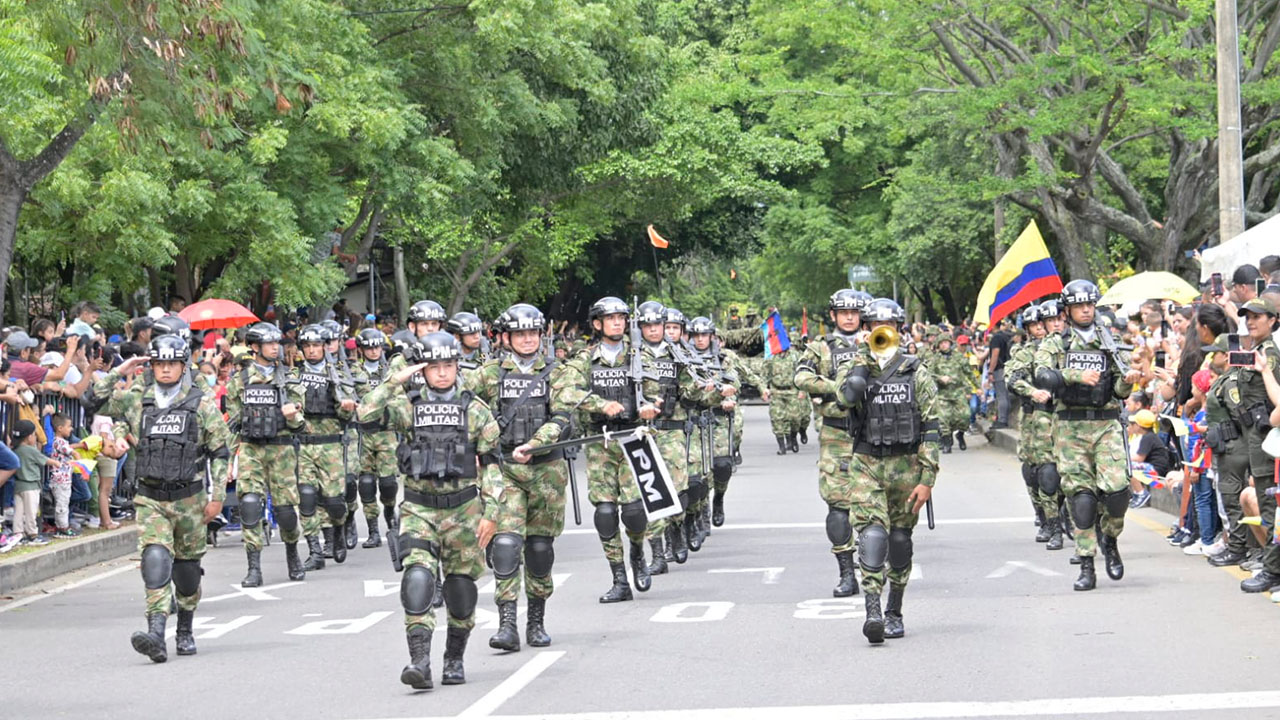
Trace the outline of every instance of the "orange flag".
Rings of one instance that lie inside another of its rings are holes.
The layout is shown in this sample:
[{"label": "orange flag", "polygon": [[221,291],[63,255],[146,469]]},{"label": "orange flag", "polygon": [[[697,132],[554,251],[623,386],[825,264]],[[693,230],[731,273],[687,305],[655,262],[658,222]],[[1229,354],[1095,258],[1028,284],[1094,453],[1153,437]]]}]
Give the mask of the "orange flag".
[{"label": "orange flag", "polygon": [[657,233],[652,224],[647,226],[647,232],[652,245],[657,248],[664,249],[668,247],[669,242]]},{"label": "orange flag", "polygon": [[736,280],[737,276],[736,270],[732,268],[730,270],[730,276],[731,280]]}]

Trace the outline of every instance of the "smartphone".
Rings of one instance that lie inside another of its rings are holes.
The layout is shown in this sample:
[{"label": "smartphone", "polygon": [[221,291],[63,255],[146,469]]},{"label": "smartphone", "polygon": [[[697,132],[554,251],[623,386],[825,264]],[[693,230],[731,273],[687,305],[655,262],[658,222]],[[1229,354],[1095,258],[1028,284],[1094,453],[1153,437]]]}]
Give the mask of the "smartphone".
[{"label": "smartphone", "polygon": [[1229,334],[1227,339],[1228,341],[1228,365],[1232,367],[1251,367],[1254,363],[1254,353],[1251,351],[1242,351],[1240,348],[1240,336],[1237,334]]},{"label": "smartphone", "polygon": [[1259,297],[1264,293],[1267,286],[1267,279],[1260,277],[1255,280],[1255,287],[1256,293]]},{"label": "smartphone", "polygon": [[1222,274],[1220,273],[1213,273],[1211,276],[1211,292],[1214,297],[1219,297],[1225,294],[1225,291]]},{"label": "smartphone", "polygon": [[1166,352],[1162,351],[1156,351],[1154,361],[1156,367],[1162,368],[1166,368]]}]

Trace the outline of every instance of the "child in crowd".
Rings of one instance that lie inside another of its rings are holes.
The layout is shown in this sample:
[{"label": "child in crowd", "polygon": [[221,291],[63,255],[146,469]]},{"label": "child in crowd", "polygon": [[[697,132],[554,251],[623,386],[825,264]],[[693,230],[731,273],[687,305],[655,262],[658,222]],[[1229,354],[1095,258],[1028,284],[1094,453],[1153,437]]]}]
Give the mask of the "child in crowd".
[{"label": "child in crowd", "polygon": [[55,537],[76,537],[79,533],[71,527],[69,514],[72,489],[72,461],[76,458],[70,440],[72,429],[72,423],[70,418],[60,413],[54,413],[50,419],[54,435],[52,446],[52,458],[60,464],[51,471],[50,487],[54,502],[54,516],[56,528]]},{"label": "child in crowd", "polygon": [[48,540],[39,534],[38,520],[40,501],[40,491],[42,468],[46,466],[53,467],[59,466],[59,462],[46,456],[38,449],[34,423],[27,420],[19,420],[14,424],[13,437],[20,465],[16,478],[14,528],[24,536],[24,543],[34,545],[48,544]]}]

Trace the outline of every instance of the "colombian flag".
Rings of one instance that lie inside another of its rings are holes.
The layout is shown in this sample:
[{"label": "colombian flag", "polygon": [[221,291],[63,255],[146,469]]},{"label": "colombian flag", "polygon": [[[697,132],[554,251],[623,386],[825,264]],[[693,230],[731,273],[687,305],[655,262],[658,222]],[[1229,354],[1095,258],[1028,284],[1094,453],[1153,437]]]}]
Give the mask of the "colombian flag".
[{"label": "colombian flag", "polygon": [[975,322],[992,326],[1019,308],[1046,295],[1061,291],[1063,284],[1036,224],[1032,221],[1003,256],[986,279],[978,297],[974,318]]},{"label": "colombian flag", "polygon": [[791,344],[784,324],[779,313],[775,309],[761,326],[764,337],[764,357],[767,359],[790,348]]}]

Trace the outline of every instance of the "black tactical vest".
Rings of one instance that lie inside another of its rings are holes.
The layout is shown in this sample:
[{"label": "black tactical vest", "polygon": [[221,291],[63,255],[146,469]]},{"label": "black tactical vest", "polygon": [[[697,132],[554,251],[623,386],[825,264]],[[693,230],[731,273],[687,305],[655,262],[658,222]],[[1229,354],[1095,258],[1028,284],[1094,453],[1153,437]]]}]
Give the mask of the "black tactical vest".
[{"label": "black tactical vest", "polygon": [[920,362],[914,357],[906,357],[892,375],[879,377],[871,381],[871,391],[863,404],[863,415],[861,440],[884,454],[908,454],[917,451],[922,435],[922,415],[916,391],[915,374]]},{"label": "black tactical vest", "polygon": [[[669,356],[648,358],[649,371],[656,375],[656,382],[660,385],[661,411],[659,418],[670,418],[675,411],[678,401],[678,366],[674,359]],[[659,398],[649,398],[650,401],[655,401]]]},{"label": "black tactical vest", "polygon": [[405,434],[395,453],[399,471],[407,477],[443,481],[477,477],[477,463],[476,446],[469,438],[467,419],[467,407],[471,400],[471,393],[464,391],[460,392],[451,400],[430,400],[426,391],[410,390],[409,395],[412,411],[413,429]]},{"label": "black tactical vest", "polygon": [[305,364],[300,367],[299,380],[305,389],[304,412],[309,418],[320,418],[337,417],[337,405],[336,388],[325,368],[321,371],[317,372],[310,370]]},{"label": "black tactical vest", "polygon": [[550,418],[550,389],[546,369],[536,374],[528,374],[501,369],[498,382],[498,407],[499,420],[502,425],[501,443],[503,448],[508,451],[528,441],[533,435]]},{"label": "black tactical vest", "polygon": [[157,484],[176,485],[189,483],[196,479],[203,455],[199,445],[199,427],[197,411],[203,395],[194,387],[182,401],[163,410],[156,405],[154,398],[145,398],[142,404],[141,433],[137,447],[137,474],[145,481]]},{"label": "black tactical vest", "polygon": [[609,424],[632,423],[637,419],[634,385],[627,366],[610,367],[600,363],[594,363],[591,367],[591,389],[593,393],[607,401],[616,401],[623,405],[624,411],[611,418],[601,414],[593,414],[593,421],[599,424]]},{"label": "black tactical vest", "polygon": [[834,379],[842,367],[847,363],[852,361],[858,354],[858,349],[857,345],[853,344],[846,345],[838,343],[832,337],[826,340],[830,352],[831,360],[831,370],[827,377],[830,379]]},{"label": "black tactical vest", "polygon": [[273,380],[264,383],[248,384],[248,368],[242,370],[242,381],[244,385],[240,423],[240,435],[246,440],[253,441],[274,439],[286,428],[286,422],[281,409],[283,398],[283,374],[286,370],[281,366],[277,366]]},{"label": "black tactical vest", "polygon": [[1066,350],[1063,356],[1061,369],[1084,370],[1097,370],[1101,375],[1099,382],[1093,387],[1080,383],[1067,383],[1057,399],[1065,406],[1099,408],[1105,407],[1113,398],[1116,370],[1107,353],[1099,349]]}]

